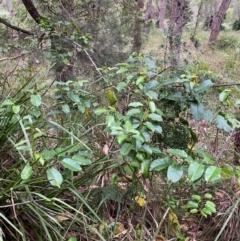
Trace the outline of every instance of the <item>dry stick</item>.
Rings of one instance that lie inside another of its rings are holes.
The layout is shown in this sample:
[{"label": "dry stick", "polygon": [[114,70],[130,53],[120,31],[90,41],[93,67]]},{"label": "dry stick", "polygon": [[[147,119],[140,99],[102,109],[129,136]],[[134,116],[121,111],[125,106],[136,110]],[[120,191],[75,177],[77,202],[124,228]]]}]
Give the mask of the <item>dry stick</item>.
[{"label": "dry stick", "polygon": [[[89,54],[84,48],[83,50],[93,65],[96,69],[98,73],[102,76],[102,73],[99,71],[97,66]],[[78,46],[78,47],[82,48],[82,46],[75,41],[72,42]],[[70,38],[67,39],[72,40]]]},{"label": "dry stick", "polygon": [[6,26],[11,28],[12,29],[16,30],[16,31],[24,33],[30,35],[34,35],[34,34],[28,31],[13,25],[7,22],[7,21],[0,17],[0,22]]},{"label": "dry stick", "polygon": [[159,224],[157,229],[154,235],[153,240],[154,241],[155,241],[157,236],[164,221],[170,209],[170,208],[169,206],[165,213]]},{"label": "dry stick", "polygon": [[15,59],[20,58],[23,56],[32,52],[36,50],[35,49],[33,50],[32,50],[28,52],[15,56],[11,57],[7,57],[2,59],[0,59],[0,61],[11,60]]},{"label": "dry stick", "polygon": [[18,218],[16,212],[15,205],[13,197],[13,188],[10,188],[11,194],[11,198],[12,206],[14,214],[15,219],[18,220]]}]

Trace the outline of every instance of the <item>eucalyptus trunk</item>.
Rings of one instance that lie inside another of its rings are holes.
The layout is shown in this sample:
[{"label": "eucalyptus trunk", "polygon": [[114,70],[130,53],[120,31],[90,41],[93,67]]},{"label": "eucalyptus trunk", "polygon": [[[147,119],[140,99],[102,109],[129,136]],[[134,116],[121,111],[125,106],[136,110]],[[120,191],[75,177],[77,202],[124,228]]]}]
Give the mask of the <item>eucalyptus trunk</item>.
[{"label": "eucalyptus trunk", "polygon": [[216,42],[218,38],[220,30],[220,27],[225,14],[227,11],[231,2],[231,0],[222,0],[221,4],[218,11],[215,14],[213,18],[213,21],[211,27],[211,32],[210,36],[209,41],[210,44]]},{"label": "eucalyptus trunk", "polygon": [[176,67],[179,61],[180,57],[180,53],[181,41],[183,25],[183,17],[185,1],[183,0],[172,0],[171,7],[171,13],[169,27],[169,44],[170,58],[170,62],[172,67]]},{"label": "eucalyptus trunk", "polygon": [[168,0],[162,0],[161,6],[159,8],[159,15],[158,17],[159,23],[158,25],[159,29],[164,29],[164,23],[165,17],[167,6]]},{"label": "eucalyptus trunk", "polygon": [[142,26],[143,20],[141,14],[144,7],[144,0],[137,0],[137,12],[136,16],[135,25],[134,37],[133,42],[132,51],[135,52],[139,53],[141,49],[142,43]]}]

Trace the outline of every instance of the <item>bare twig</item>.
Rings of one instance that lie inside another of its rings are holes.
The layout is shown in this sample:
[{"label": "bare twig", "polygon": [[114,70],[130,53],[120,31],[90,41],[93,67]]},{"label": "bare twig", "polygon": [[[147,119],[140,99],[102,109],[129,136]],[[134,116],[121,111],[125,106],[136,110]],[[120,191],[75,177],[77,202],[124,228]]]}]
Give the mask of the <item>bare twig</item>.
[{"label": "bare twig", "polygon": [[20,28],[9,23],[7,21],[0,17],[0,22],[6,26],[11,28],[12,29],[16,30],[16,31],[24,33],[30,35],[35,35],[27,30],[25,30],[21,28]]}]

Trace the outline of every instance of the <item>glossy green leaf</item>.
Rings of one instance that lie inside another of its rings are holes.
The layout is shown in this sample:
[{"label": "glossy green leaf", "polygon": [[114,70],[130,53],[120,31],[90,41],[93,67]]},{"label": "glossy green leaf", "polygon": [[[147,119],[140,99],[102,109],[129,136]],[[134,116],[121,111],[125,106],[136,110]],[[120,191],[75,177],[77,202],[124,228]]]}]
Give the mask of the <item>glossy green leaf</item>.
[{"label": "glossy green leaf", "polygon": [[72,171],[81,171],[82,169],[79,164],[79,163],[75,161],[70,158],[64,158],[60,163],[66,168],[67,168]]},{"label": "glossy green leaf", "polygon": [[13,104],[12,109],[14,113],[14,114],[18,114],[20,111],[20,105],[14,105]]},{"label": "glossy green leaf", "polygon": [[133,128],[132,127],[132,123],[128,120],[127,120],[124,125],[124,128],[126,132],[130,132]]},{"label": "glossy green leaf", "polygon": [[194,208],[196,209],[191,209],[190,212],[191,213],[195,214],[198,213],[198,209]]},{"label": "glossy green leaf", "polygon": [[226,90],[222,91],[219,95],[219,99],[222,103],[223,102],[228,99],[229,96],[231,92],[231,90]]},{"label": "glossy green leaf", "polygon": [[210,166],[206,169],[205,174],[205,181],[210,182],[218,181],[221,180],[221,168],[214,166]]},{"label": "glossy green leaf", "polygon": [[30,100],[30,101],[32,104],[33,105],[37,107],[41,105],[42,101],[41,99],[41,95],[37,94],[38,95],[31,95]]},{"label": "glossy green leaf", "polygon": [[63,181],[62,175],[61,174],[56,168],[52,167],[53,168],[50,168],[46,171],[47,175],[47,177],[50,183],[54,186],[56,186],[60,188],[61,185]]},{"label": "glossy green leaf", "polygon": [[81,155],[75,154],[77,155],[75,155],[71,158],[78,163],[80,165],[85,165],[83,166],[88,165],[89,165],[93,162],[91,160],[86,158]]},{"label": "glossy green leaf", "polygon": [[171,165],[168,167],[167,174],[167,178],[174,183],[178,182],[181,178],[183,174],[183,167],[179,165]]},{"label": "glossy green leaf", "polygon": [[206,201],[205,205],[205,209],[206,207],[210,212],[215,213],[216,213],[216,205],[211,201]]},{"label": "glossy green leaf", "polygon": [[240,103],[240,99],[236,99],[235,104],[235,105],[239,105]]},{"label": "glossy green leaf", "polygon": [[158,94],[156,92],[152,91],[149,91],[145,94],[152,100],[158,100]]},{"label": "glossy green leaf", "polygon": [[198,202],[192,201],[188,201],[187,203],[187,207],[190,208],[198,208],[199,204]]},{"label": "glossy green leaf", "polygon": [[132,148],[132,144],[130,143],[126,143],[128,142],[124,143],[120,149],[120,153],[124,156],[128,154]]},{"label": "glossy green leaf", "polygon": [[150,111],[153,113],[156,111],[156,106],[154,102],[152,101],[150,101],[149,104]]},{"label": "glossy green leaf", "polygon": [[117,138],[119,144],[120,144],[129,137],[127,136],[129,135],[124,134],[120,134]]},{"label": "glossy green leaf", "polygon": [[197,162],[192,162],[194,163],[191,163],[188,170],[188,174],[191,181],[193,182],[199,179],[203,174],[205,167],[205,166]]},{"label": "glossy green leaf", "polygon": [[66,104],[62,106],[62,111],[67,114],[70,113],[70,109],[68,104]]},{"label": "glossy green leaf", "polygon": [[143,160],[145,161],[141,162],[141,171],[142,175],[144,178],[148,178],[149,176],[150,162],[149,160]]},{"label": "glossy green leaf", "polygon": [[214,116],[213,112],[210,110],[205,110],[204,113],[203,117],[206,121],[210,121],[209,122],[213,120]]},{"label": "glossy green leaf", "polygon": [[150,166],[150,170],[156,171],[160,171],[165,169],[169,167],[172,163],[172,159],[171,159],[167,157],[168,158],[157,159],[152,162]]},{"label": "glossy green leaf", "polygon": [[139,76],[136,81],[136,85],[137,85],[141,84],[145,82],[145,77],[143,76]]},{"label": "glossy green leaf", "polygon": [[182,158],[187,158],[188,156],[188,155],[184,150],[176,149],[167,149],[167,153],[177,156],[178,156]]},{"label": "glossy green leaf", "polygon": [[80,101],[80,99],[78,95],[71,92],[68,92],[67,94],[68,98],[74,102],[75,103],[79,103]]},{"label": "glossy green leaf", "polygon": [[101,115],[103,113],[107,113],[108,111],[106,108],[100,107],[98,108],[93,112],[97,115]]},{"label": "glossy green leaf", "polygon": [[151,113],[151,115],[150,113],[148,117],[152,120],[155,121],[159,121],[159,122],[163,121],[162,116],[158,114],[154,113]]},{"label": "glossy green leaf", "polygon": [[212,199],[213,197],[210,193],[206,193],[205,195],[204,193],[204,197],[208,199]]},{"label": "glossy green leaf", "polygon": [[33,173],[33,169],[31,165],[27,164],[26,164],[21,173],[21,179],[24,180],[28,179]]},{"label": "glossy green leaf", "polygon": [[116,87],[118,91],[120,91],[124,89],[125,89],[125,88],[127,85],[128,84],[124,82],[120,82],[117,86],[118,87]]},{"label": "glossy green leaf", "polygon": [[132,107],[138,107],[145,106],[140,102],[132,102],[127,106]]},{"label": "glossy green leaf", "polygon": [[224,116],[218,115],[216,119],[216,124],[219,129],[222,129],[226,131],[226,132],[230,132],[234,129],[228,124],[227,120],[223,117]]},{"label": "glossy green leaf", "polygon": [[52,158],[57,154],[55,150],[50,150],[44,149],[46,150],[43,150],[41,154],[42,154],[42,156],[46,161],[51,159]]},{"label": "glossy green leaf", "polygon": [[125,72],[128,71],[128,68],[123,67],[119,69],[116,73],[116,74],[120,74]]},{"label": "glossy green leaf", "polygon": [[190,105],[190,109],[193,116],[195,120],[198,120],[196,121],[203,119],[204,115],[204,106],[201,104],[191,103]]},{"label": "glossy green leaf", "polygon": [[194,87],[194,91],[197,93],[202,93],[209,89],[211,89],[209,88],[213,86],[213,85],[212,81],[208,79],[209,80],[205,80],[201,82],[201,83]]},{"label": "glossy green leaf", "polygon": [[146,144],[144,144],[143,146],[142,144],[142,149],[147,153],[151,155],[152,154],[152,150],[150,146]]},{"label": "glossy green leaf", "polygon": [[199,195],[195,195],[195,194],[191,196],[192,199],[197,201],[200,202],[201,200],[201,196]]},{"label": "glossy green leaf", "polygon": [[77,238],[75,237],[71,237],[71,238],[67,240],[69,241],[77,241]]},{"label": "glossy green leaf", "polygon": [[153,132],[155,131],[155,126],[150,122],[145,122],[144,124],[147,128]]},{"label": "glossy green leaf", "polygon": [[126,115],[130,116],[141,113],[141,110],[139,109],[130,109],[126,114]]},{"label": "glossy green leaf", "polygon": [[155,133],[162,134],[162,127],[157,125],[155,125]]},{"label": "glossy green leaf", "polygon": [[15,103],[10,99],[5,99],[2,104],[2,106],[8,105],[12,105]]},{"label": "glossy green leaf", "polygon": [[150,81],[144,85],[143,90],[142,88],[143,93],[145,93],[153,89],[157,88],[158,84],[159,85],[158,81],[154,80],[152,80]]}]

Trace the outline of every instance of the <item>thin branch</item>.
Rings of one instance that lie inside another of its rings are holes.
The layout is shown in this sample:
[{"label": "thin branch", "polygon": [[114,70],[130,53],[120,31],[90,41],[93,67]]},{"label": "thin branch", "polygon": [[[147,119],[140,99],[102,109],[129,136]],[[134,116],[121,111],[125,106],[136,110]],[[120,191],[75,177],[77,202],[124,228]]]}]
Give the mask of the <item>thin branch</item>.
[{"label": "thin branch", "polygon": [[0,17],[0,22],[8,27],[10,27],[12,29],[16,30],[16,31],[24,33],[30,35],[34,35],[34,34],[28,31],[13,25],[7,22],[7,21]]},{"label": "thin branch", "polygon": [[32,50],[30,51],[16,56],[10,57],[8,57],[0,59],[0,62],[3,61],[16,59],[21,57],[34,51],[36,50]]},{"label": "thin branch", "polygon": [[44,17],[40,15],[40,14],[36,8],[31,0],[22,0],[22,2],[27,10],[28,12],[34,20],[36,22],[39,24],[42,22],[40,21],[44,19]]}]

